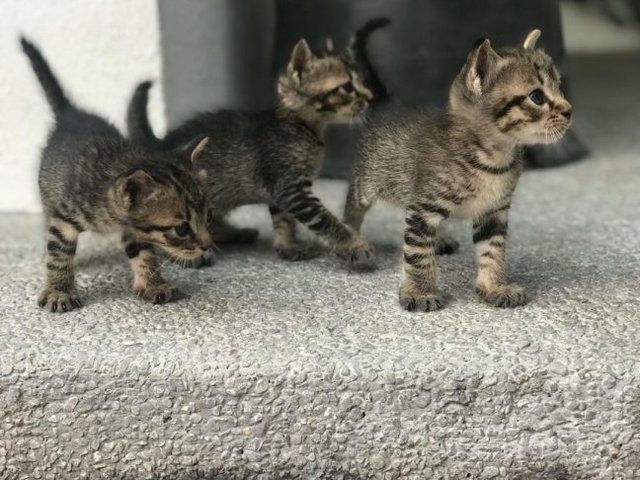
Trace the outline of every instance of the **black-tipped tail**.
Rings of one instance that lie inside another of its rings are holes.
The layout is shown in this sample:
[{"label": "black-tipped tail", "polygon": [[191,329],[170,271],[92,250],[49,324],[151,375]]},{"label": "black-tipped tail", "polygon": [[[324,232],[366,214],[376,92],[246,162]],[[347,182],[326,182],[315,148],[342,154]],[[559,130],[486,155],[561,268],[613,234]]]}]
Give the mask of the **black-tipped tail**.
[{"label": "black-tipped tail", "polygon": [[127,115],[127,127],[130,140],[141,145],[149,147],[158,146],[161,142],[154,134],[148,119],[147,108],[148,103],[149,91],[152,85],[152,81],[146,81],[141,83],[136,87],[128,108]]},{"label": "black-tipped tail", "polygon": [[54,113],[57,115],[72,105],[70,102],[57,79],[51,70],[47,62],[37,47],[25,38],[21,37],[20,39],[23,51],[29,59],[33,69],[45,93],[47,99]]},{"label": "black-tipped tail", "polygon": [[389,18],[383,17],[372,19],[366,22],[364,26],[357,30],[352,38],[347,50],[348,55],[353,63],[357,66],[363,76],[363,80],[366,86],[372,91],[374,98],[374,102],[379,102],[388,99],[389,95],[388,91],[384,84],[380,79],[368,56],[367,47],[367,41],[369,36],[375,31],[388,25],[391,21]]}]

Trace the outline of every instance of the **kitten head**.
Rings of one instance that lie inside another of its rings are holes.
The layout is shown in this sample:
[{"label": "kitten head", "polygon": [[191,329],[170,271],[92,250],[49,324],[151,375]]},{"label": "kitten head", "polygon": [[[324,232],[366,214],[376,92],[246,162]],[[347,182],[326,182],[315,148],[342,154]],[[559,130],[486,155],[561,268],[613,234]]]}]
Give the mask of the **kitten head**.
[{"label": "kitten head", "polygon": [[287,69],[279,78],[278,93],[281,105],[313,121],[330,123],[350,121],[362,113],[372,98],[372,93],[365,87],[356,70],[341,56],[333,52],[332,44],[322,51],[312,52],[306,41],[302,38],[294,48]]},{"label": "kitten head", "polygon": [[112,191],[117,204],[123,212],[126,225],[126,233],[137,240],[147,242],[162,248],[172,256],[181,259],[190,259],[199,257],[212,246],[212,240],[207,228],[205,202],[203,188],[207,173],[196,166],[196,159],[206,145],[208,137],[198,143],[196,147],[178,153],[178,159],[172,156],[165,158],[166,154],[159,152],[145,154],[148,159],[140,168],[136,168],[116,180]]},{"label": "kitten head", "polygon": [[571,119],[571,106],[560,90],[560,76],[551,58],[543,50],[534,48],[540,34],[540,30],[533,30],[526,38],[521,47],[517,47],[494,50],[487,39],[480,40],[469,53],[466,64],[453,83],[450,93],[450,108],[452,112],[462,114],[472,118],[480,125],[493,124],[499,131],[523,144],[552,143],[560,139],[568,129]]}]

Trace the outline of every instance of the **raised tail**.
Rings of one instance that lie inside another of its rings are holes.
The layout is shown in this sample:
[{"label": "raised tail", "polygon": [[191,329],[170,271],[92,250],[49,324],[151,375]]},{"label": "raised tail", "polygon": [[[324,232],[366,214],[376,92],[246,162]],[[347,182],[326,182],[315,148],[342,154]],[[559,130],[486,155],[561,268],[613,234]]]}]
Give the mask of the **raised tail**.
[{"label": "raised tail", "polygon": [[139,84],[136,88],[129,104],[127,115],[127,127],[130,140],[141,145],[149,147],[155,146],[159,146],[161,142],[155,135],[150,125],[148,117],[147,110],[149,91],[152,85],[152,81],[146,81]]},{"label": "raised tail", "polygon": [[384,84],[380,79],[376,70],[371,63],[367,51],[367,41],[372,32],[388,25],[391,21],[389,18],[383,17],[368,20],[364,26],[357,30],[353,36],[347,49],[347,55],[350,61],[356,65],[363,76],[363,80],[365,84],[372,92],[374,96],[374,102],[379,102],[388,99],[389,95],[388,91]]},{"label": "raised tail", "polygon": [[33,69],[45,93],[47,99],[52,109],[56,116],[71,106],[71,103],[64,93],[63,89],[41,53],[37,47],[25,38],[21,37],[20,41],[24,52],[29,59]]}]

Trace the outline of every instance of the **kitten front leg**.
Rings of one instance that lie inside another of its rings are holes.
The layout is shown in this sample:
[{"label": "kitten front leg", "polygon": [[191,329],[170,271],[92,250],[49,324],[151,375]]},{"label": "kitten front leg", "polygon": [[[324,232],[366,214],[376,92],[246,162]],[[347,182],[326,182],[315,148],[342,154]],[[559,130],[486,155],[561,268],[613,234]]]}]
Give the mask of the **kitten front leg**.
[{"label": "kitten front leg", "polygon": [[47,220],[47,243],[46,266],[47,272],[45,286],[38,299],[38,303],[41,307],[45,307],[52,312],[66,312],[82,306],[77,293],[75,284],[73,263],[77,246],[77,239],[81,229],[79,225],[72,221],[68,221],[54,216]]},{"label": "kitten front leg", "polygon": [[319,199],[311,191],[309,182],[303,182],[289,186],[274,195],[274,202],[278,208],[290,214],[313,231],[326,239],[339,258],[356,268],[367,268],[371,267],[372,250],[369,244],[365,241],[354,231],[339,220],[323,206]]},{"label": "kitten front leg", "polygon": [[438,229],[442,222],[449,214],[446,210],[434,204],[426,203],[411,205],[407,208],[405,217],[406,225],[403,250],[403,264],[399,297],[400,304],[405,310],[426,312],[438,310],[443,307],[443,299],[437,288],[438,270],[436,259],[436,237]]},{"label": "kitten front leg", "polygon": [[173,301],[179,299],[181,295],[177,288],[173,287],[164,280],[160,272],[160,268],[154,254],[152,245],[150,244],[129,239],[125,237],[123,241],[128,258],[134,275],[133,288],[137,295],[154,304],[161,304]]},{"label": "kitten front leg", "polygon": [[476,246],[476,254],[478,269],[476,284],[476,292],[487,302],[498,307],[513,307],[524,305],[527,300],[523,288],[516,284],[509,282],[506,269],[506,238],[508,223],[508,205],[507,207],[491,212],[476,219],[473,223],[473,240]]},{"label": "kitten front leg", "polygon": [[358,195],[358,190],[354,179],[349,188],[345,205],[344,214],[343,218],[345,223],[355,230],[359,234],[365,215],[371,204],[366,202]]},{"label": "kitten front leg", "polygon": [[306,260],[317,257],[320,253],[320,249],[318,245],[300,242],[296,238],[296,231],[295,218],[285,213],[277,207],[271,205],[269,209],[272,219],[274,233],[273,246],[279,256],[285,260],[292,261],[297,261]]}]

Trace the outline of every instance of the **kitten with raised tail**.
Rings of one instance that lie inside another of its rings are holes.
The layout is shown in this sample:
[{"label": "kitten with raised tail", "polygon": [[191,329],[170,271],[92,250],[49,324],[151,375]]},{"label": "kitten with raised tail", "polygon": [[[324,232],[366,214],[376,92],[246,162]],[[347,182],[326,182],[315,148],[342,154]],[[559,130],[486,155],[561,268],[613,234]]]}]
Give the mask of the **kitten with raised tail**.
[{"label": "kitten with raised tail", "polygon": [[507,219],[513,193],[522,170],[521,149],[523,145],[555,142],[567,132],[571,119],[571,106],[561,92],[559,74],[551,58],[535,45],[541,31],[532,30],[521,46],[494,50],[487,39],[479,41],[470,52],[465,64],[451,86],[447,111],[435,117],[422,111],[382,109],[368,121],[361,141],[345,209],[345,222],[359,232],[366,211],[378,198],[407,208],[399,302],[408,311],[433,311],[443,307],[443,299],[438,289],[436,253],[451,253],[457,249],[457,242],[444,234],[443,223],[450,218],[472,218],[477,263],[476,291],[487,302],[498,307],[514,307],[526,303],[526,295],[522,288],[508,279],[506,257]]},{"label": "kitten with raised tail", "polygon": [[210,228],[216,242],[252,241],[258,232],[251,229],[237,229],[225,222],[225,215],[236,207],[257,203],[268,203],[274,230],[273,247],[282,258],[291,261],[307,259],[317,255],[317,247],[296,240],[296,222],[302,223],[325,240],[339,258],[354,266],[366,266],[372,254],[371,248],[356,232],[330,213],[313,193],[311,187],[323,160],[325,149],[325,131],[328,123],[351,121],[363,112],[372,96],[361,80],[358,71],[342,56],[327,50],[313,52],[303,38],[294,46],[287,68],[278,79],[278,103],[276,108],[260,112],[222,111],[200,114],[167,134],[163,140],[157,139],[150,128],[146,113],[149,83],[143,83],[137,89],[129,109],[128,126],[132,138],[148,147],[170,150],[199,135],[210,135],[211,140],[204,150],[201,162],[209,175],[206,192]]},{"label": "kitten with raised tail", "polygon": [[205,221],[204,197],[201,184],[205,173],[194,163],[206,145],[206,138],[173,154],[146,152],[127,141],[116,128],[100,117],[78,109],[72,104],[40,52],[31,42],[22,38],[21,43],[54,113],[55,122],[42,153],[38,181],[46,224],[46,282],[37,302],[52,312],[66,312],[80,307],[81,303],[75,283],[74,258],[79,234],[85,231],[105,233],[119,232],[133,272],[133,288],[140,297],[154,303],[164,303],[179,298],[179,291],[164,280],[152,247],[160,247],[174,257],[185,260],[199,257],[213,245]]}]

